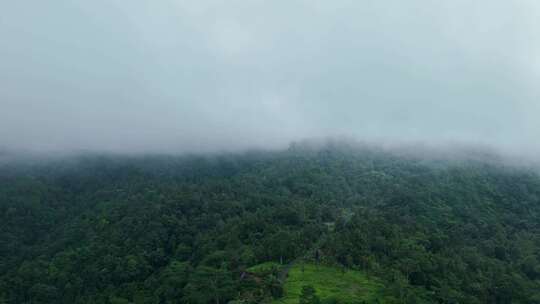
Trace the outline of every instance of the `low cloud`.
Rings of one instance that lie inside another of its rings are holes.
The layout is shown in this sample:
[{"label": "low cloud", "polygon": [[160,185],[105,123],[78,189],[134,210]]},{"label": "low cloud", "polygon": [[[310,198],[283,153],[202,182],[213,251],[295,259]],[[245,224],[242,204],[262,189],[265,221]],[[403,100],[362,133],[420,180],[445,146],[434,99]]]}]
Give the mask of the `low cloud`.
[{"label": "low cloud", "polygon": [[119,1],[6,1],[0,4],[0,38],[0,147],[38,152],[91,150],[121,152],[200,152],[284,147],[291,141],[304,138],[342,136],[368,141],[446,143],[453,142],[490,146],[515,153],[532,155],[540,151],[540,86],[540,5],[535,1],[375,1]]}]

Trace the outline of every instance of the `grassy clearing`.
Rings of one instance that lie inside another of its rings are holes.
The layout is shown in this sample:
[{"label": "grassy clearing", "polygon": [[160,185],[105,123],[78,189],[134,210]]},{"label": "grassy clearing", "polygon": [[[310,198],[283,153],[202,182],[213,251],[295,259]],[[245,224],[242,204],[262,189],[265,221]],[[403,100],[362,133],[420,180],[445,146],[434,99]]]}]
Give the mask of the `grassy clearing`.
[{"label": "grassy clearing", "polygon": [[297,304],[303,285],[312,285],[316,290],[318,296],[323,301],[331,298],[335,299],[340,303],[346,303],[350,304],[367,302],[365,303],[371,303],[378,298],[383,285],[375,280],[368,280],[362,272],[350,270],[343,272],[340,268],[319,265],[305,264],[303,272],[301,264],[296,264],[290,270],[284,286],[284,290],[285,294],[283,298],[274,301],[273,304]]}]

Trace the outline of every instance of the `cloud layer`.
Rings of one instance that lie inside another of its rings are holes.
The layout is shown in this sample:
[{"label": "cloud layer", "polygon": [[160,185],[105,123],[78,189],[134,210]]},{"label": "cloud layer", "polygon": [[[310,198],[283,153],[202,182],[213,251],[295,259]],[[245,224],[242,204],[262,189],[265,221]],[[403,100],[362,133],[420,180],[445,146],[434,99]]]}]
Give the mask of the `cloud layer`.
[{"label": "cloud layer", "polygon": [[123,1],[119,0],[67,1],[5,1],[0,4],[0,147],[39,151],[100,150],[122,152],[187,152],[279,147],[303,137],[348,136],[364,140],[401,141],[419,141],[435,143],[458,142],[489,145],[515,152],[531,154],[540,151],[540,6],[536,0],[510,1],[396,1],[329,1],[315,0],[269,1],[255,0],[233,1]]}]

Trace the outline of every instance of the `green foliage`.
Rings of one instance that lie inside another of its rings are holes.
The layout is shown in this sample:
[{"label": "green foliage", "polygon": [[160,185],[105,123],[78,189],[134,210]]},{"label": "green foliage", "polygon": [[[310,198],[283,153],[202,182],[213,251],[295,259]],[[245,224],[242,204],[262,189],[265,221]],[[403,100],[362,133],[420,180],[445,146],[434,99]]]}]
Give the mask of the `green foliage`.
[{"label": "green foliage", "polygon": [[301,304],[317,304],[321,303],[319,298],[316,294],[316,290],[310,285],[306,285],[302,286],[301,292],[298,303]]},{"label": "green foliage", "polygon": [[264,276],[270,274],[274,274],[278,273],[282,270],[283,266],[278,263],[271,261],[270,262],[266,262],[252,266],[246,269],[246,271],[259,275]]},{"label": "green foliage", "polygon": [[[362,301],[388,303],[537,303],[540,295],[540,178],[536,172],[492,162],[430,159],[398,155],[371,148],[356,148],[338,145],[316,148],[294,145],[288,151],[207,157],[171,157],[163,156],[129,157],[88,156],[30,165],[5,165],[0,168],[0,303],[218,303],[262,303],[278,299],[283,303],[298,303],[303,285],[312,285],[322,303]],[[309,261],[302,270],[300,261]]]},{"label": "green foliage", "polygon": [[382,297],[383,284],[373,279],[368,279],[362,272],[354,270],[347,270],[337,267],[313,264],[295,264],[289,271],[284,286],[284,297],[273,303],[280,303],[295,304],[303,301],[302,303],[312,303],[307,301],[316,301],[311,299],[311,295],[316,293],[317,297],[323,303],[335,302],[342,303],[362,303],[362,301],[372,301]]},{"label": "green foliage", "polygon": [[217,269],[205,266],[199,266],[192,275],[188,284],[186,285],[185,290],[186,294],[184,298],[185,302],[197,304],[211,303],[226,303],[226,299],[231,299],[234,294],[234,287],[231,275],[224,269]]}]

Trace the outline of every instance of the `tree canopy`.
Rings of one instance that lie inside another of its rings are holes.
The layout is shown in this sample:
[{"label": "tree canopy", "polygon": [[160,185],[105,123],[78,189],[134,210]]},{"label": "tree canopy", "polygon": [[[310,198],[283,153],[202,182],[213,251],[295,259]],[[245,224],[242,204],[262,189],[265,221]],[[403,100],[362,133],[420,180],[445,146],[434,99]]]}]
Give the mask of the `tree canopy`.
[{"label": "tree canopy", "polygon": [[[492,162],[430,159],[396,154],[376,149],[341,147],[310,148],[293,146],[285,152],[252,152],[238,155],[125,157],[121,156],[85,156],[28,165],[21,164],[5,165],[0,170],[0,303],[250,303],[261,303],[282,296],[283,272],[277,269],[261,274],[249,272],[249,267],[270,261],[283,266],[301,260],[361,271],[384,283],[384,303],[540,303],[540,177],[536,172]],[[303,303],[313,303],[316,293],[307,286]]]}]

